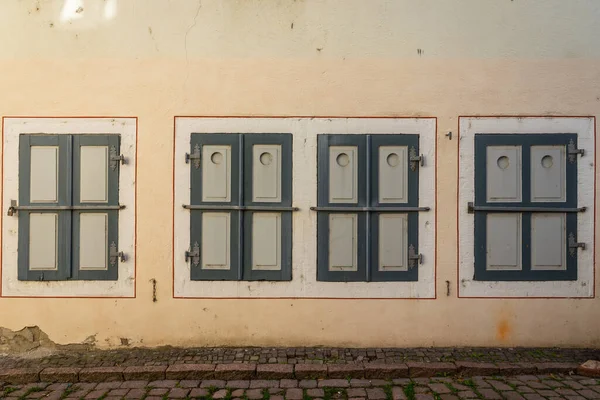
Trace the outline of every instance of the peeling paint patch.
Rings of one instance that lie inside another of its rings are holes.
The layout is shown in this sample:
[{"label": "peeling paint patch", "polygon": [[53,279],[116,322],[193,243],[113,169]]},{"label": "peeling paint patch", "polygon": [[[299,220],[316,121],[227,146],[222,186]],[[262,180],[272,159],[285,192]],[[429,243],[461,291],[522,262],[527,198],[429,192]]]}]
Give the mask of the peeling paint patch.
[{"label": "peeling paint patch", "polygon": [[48,335],[37,326],[30,326],[17,331],[14,331],[0,326],[0,354],[19,354],[41,349],[51,350],[55,350],[58,345],[49,339]]}]

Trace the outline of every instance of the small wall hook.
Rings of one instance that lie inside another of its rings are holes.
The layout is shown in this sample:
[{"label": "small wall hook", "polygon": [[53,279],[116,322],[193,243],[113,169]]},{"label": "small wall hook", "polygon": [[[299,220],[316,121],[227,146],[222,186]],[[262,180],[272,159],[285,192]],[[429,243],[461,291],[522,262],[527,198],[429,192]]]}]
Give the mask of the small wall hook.
[{"label": "small wall hook", "polygon": [[452,132],[450,131],[444,135],[447,137],[448,137],[449,140],[452,140]]}]

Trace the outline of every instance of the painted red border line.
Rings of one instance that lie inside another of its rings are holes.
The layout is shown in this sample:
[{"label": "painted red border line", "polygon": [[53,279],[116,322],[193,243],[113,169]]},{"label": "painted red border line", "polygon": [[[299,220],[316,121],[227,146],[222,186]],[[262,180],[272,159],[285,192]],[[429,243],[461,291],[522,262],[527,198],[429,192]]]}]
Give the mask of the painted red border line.
[{"label": "painted red border line", "polygon": [[584,118],[593,119],[594,155],[594,226],[593,239],[594,243],[593,262],[593,280],[592,297],[570,296],[554,297],[532,296],[500,297],[464,296],[460,296],[460,271],[459,267],[460,257],[460,229],[459,218],[460,206],[459,202],[460,198],[460,145],[458,149],[457,168],[457,199],[456,219],[457,241],[456,271],[457,283],[457,294],[459,299],[490,299],[515,300],[530,299],[534,300],[538,299],[557,300],[571,299],[594,300],[596,293],[596,233],[597,211],[596,202],[597,182],[596,178],[597,168],[596,164],[597,156],[596,148],[597,144],[595,139],[597,130],[597,121],[595,116],[591,115],[459,115],[457,123],[458,131],[458,139],[460,142],[460,127],[462,118],[534,118],[538,119],[543,118]]},{"label": "painted red border line", "polygon": [[[175,115],[173,121],[173,199],[172,222],[172,298],[178,300],[182,299],[223,300],[352,300],[356,301],[373,300],[437,300],[437,224],[438,220],[437,203],[437,172],[438,138],[437,129],[438,131],[437,117],[429,116],[420,116],[416,117],[406,116],[401,117],[397,116],[299,116],[259,116],[255,115],[249,116],[211,116]],[[210,118],[233,119],[231,118],[246,119],[251,118],[256,119],[260,118],[267,119],[290,119],[294,118],[315,119],[420,119],[433,119],[435,122],[435,130],[434,135],[436,168],[434,172],[435,204],[435,217],[436,228],[434,239],[434,249],[435,253],[434,262],[434,297],[420,298],[409,297],[381,298],[343,298],[321,297],[207,297],[185,296],[175,296],[175,289],[174,275],[175,263],[175,252],[174,248],[175,236],[175,230],[174,226],[175,218],[175,156],[176,122],[178,118],[200,118],[205,119]]]},{"label": "painted red border line", "polygon": [[[1,262],[4,237],[0,241],[0,298],[21,299],[38,299],[42,298],[47,299],[124,299],[135,299],[137,296],[137,242],[138,238],[137,229],[137,187],[138,158],[137,153],[139,149],[138,142],[139,137],[138,132],[139,126],[138,124],[139,120],[137,116],[32,116],[13,115],[9,116],[2,116],[1,136],[2,142],[0,146],[2,153],[1,195],[4,196],[4,127],[5,119],[105,119],[135,119],[136,155],[134,170],[135,187],[134,216],[134,230],[135,238],[133,246],[135,250],[134,265],[134,296],[11,296],[3,295],[2,290],[2,273],[3,265]],[[0,210],[0,226],[3,226],[4,216],[3,210],[4,204],[2,204],[2,210]]]}]

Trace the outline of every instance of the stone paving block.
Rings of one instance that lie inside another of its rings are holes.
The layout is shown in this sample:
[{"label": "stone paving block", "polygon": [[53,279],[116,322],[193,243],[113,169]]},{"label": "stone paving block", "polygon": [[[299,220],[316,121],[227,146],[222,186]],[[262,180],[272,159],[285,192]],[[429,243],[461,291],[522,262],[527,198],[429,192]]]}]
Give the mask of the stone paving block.
[{"label": "stone paving block", "polygon": [[524,394],[524,397],[528,400],[544,400],[546,399],[542,396],[538,394]]},{"label": "stone paving block", "polygon": [[535,393],[535,390],[532,388],[528,386],[517,386],[517,391],[524,394],[525,393]]},{"label": "stone paving block", "polygon": [[298,382],[298,386],[301,388],[312,388],[317,387],[317,380],[301,380]]},{"label": "stone paving block", "polygon": [[303,398],[303,390],[301,389],[288,389],[286,392],[285,396],[286,400],[302,400]]},{"label": "stone paving block", "polygon": [[501,400],[502,398],[498,393],[491,389],[480,389],[479,392],[483,397],[484,399],[497,400]]},{"label": "stone paving block", "polygon": [[551,373],[568,373],[577,370],[579,365],[575,363],[570,363],[544,362],[542,363],[534,363],[538,374]]},{"label": "stone paving block", "polygon": [[587,387],[580,382],[575,381],[575,380],[566,379],[561,381],[564,385],[576,390],[581,390],[586,388]]},{"label": "stone paving block", "polygon": [[327,366],[327,374],[328,378],[340,378],[344,379],[351,378],[363,378],[365,375],[365,367],[361,364],[331,364]]},{"label": "stone paving block", "polygon": [[565,396],[569,395],[570,396],[574,396],[579,395],[573,389],[561,387],[562,388],[559,388],[555,389],[555,392],[561,394],[559,395]]},{"label": "stone paving block", "polygon": [[324,395],[324,390],[320,388],[314,388],[312,389],[307,389],[306,394],[307,392],[307,395],[313,398],[316,397],[323,397]]},{"label": "stone paving block", "polygon": [[272,396],[271,395],[270,400],[284,400],[284,397],[280,395],[274,395],[276,396]]},{"label": "stone paving block", "polygon": [[398,386],[396,386],[392,388],[392,400],[405,400],[407,399],[405,394],[403,388]]},{"label": "stone paving block", "polygon": [[200,387],[203,388],[208,388],[212,387],[219,388],[224,388],[226,385],[226,381],[222,380],[205,380],[201,382]]},{"label": "stone paving block", "polygon": [[525,399],[522,395],[515,391],[505,391],[507,392],[503,392],[502,395],[506,400],[525,400]]},{"label": "stone paving block", "polygon": [[144,398],[146,399],[144,400],[163,400],[163,398],[162,397],[154,396],[148,396]]},{"label": "stone paving block", "polygon": [[233,380],[237,380],[250,379],[255,376],[256,368],[256,364],[230,363],[232,364],[218,364],[214,371],[214,379]]},{"label": "stone paving block", "polygon": [[575,396],[566,396],[564,397],[568,400],[586,400],[586,398],[582,396],[577,395]]},{"label": "stone paving block", "polygon": [[120,398],[124,396],[125,394],[129,392],[129,389],[125,389],[119,388],[121,389],[113,389],[108,392],[108,396],[117,396]]},{"label": "stone paving block", "polygon": [[530,363],[497,363],[496,365],[499,374],[505,376],[514,375],[535,374],[537,371],[536,367]]},{"label": "stone paving block", "polygon": [[433,383],[428,385],[431,390],[436,393],[441,394],[449,393],[452,391],[443,383]]},{"label": "stone paving block", "polygon": [[40,380],[44,382],[77,382],[80,369],[81,368],[61,367],[51,368],[53,367],[44,369],[40,373]]},{"label": "stone paving block", "polygon": [[600,399],[600,393],[597,392],[589,389],[585,389],[577,391],[579,395],[580,395],[586,398],[587,399]]},{"label": "stone paving block", "polygon": [[249,389],[251,390],[247,390],[246,393],[247,398],[251,400],[255,400],[262,399],[263,397],[262,389]]},{"label": "stone paving block", "polygon": [[244,394],[245,390],[243,389],[236,389],[232,391],[231,394],[232,397],[242,397]]},{"label": "stone paving block", "polygon": [[120,387],[122,383],[119,381],[109,381],[107,382],[102,382],[97,384],[95,388],[97,390],[106,389],[110,390],[111,389],[115,389],[120,388]]},{"label": "stone paving block", "polygon": [[368,387],[372,386],[371,380],[367,379],[351,379],[350,382],[350,386],[353,387]]},{"label": "stone paving block", "polygon": [[190,391],[189,396],[193,398],[200,397],[205,397],[209,395],[209,394],[208,390],[200,388],[195,388]]},{"label": "stone paving block", "polygon": [[123,374],[125,380],[133,380],[131,381],[141,380],[152,381],[165,379],[165,374],[166,366],[129,366],[124,369]]},{"label": "stone paving block", "polygon": [[123,397],[127,400],[131,399],[132,400],[137,400],[142,399],[145,397],[146,391],[142,389],[132,389]]},{"label": "stone paving block", "polygon": [[258,388],[278,388],[279,386],[279,381],[277,380],[251,380],[250,383],[250,387],[251,389]]},{"label": "stone paving block", "polygon": [[344,388],[349,387],[349,383],[347,380],[341,379],[327,379],[323,380],[319,380],[318,383],[318,387],[320,388],[324,387],[339,388]]},{"label": "stone paving block", "polygon": [[380,388],[370,388],[366,389],[368,399],[373,400],[384,400],[388,397],[387,396],[384,390]]},{"label": "stone paving block", "polygon": [[432,377],[437,375],[452,374],[457,373],[457,368],[454,363],[440,362],[408,362],[407,365],[409,369],[409,375],[414,378],[421,377]]},{"label": "stone paving block", "polygon": [[394,364],[372,363],[367,363],[364,367],[364,373],[366,378],[373,379],[373,378],[378,379],[404,378],[409,376],[409,367],[405,364]]},{"label": "stone paving block", "polygon": [[491,380],[492,379],[488,380],[488,382],[491,386],[497,390],[502,391],[513,391],[514,389],[510,386],[503,382],[495,380]]},{"label": "stone paving block", "polygon": [[499,368],[495,365],[491,363],[472,362],[466,361],[459,361],[461,362],[456,362],[456,366],[460,374],[466,376],[480,376],[493,375],[499,373]]},{"label": "stone paving block", "polygon": [[393,384],[398,385],[408,385],[412,380],[409,378],[397,378],[392,380]]},{"label": "stone paving block", "polygon": [[350,397],[365,397],[366,395],[366,390],[363,388],[349,388],[351,389],[347,389],[347,396]]},{"label": "stone paving block", "polygon": [[212,398],[216,400],[224,399],[227,395],[228,391],[226,389],[223,389],[219,390],[214,393],[213,392]]},{"label": "stone paving block", "polygon": [[460,399],[455,395],[451,394],[442,394],[441,396],[440,394],[440,399],[443,400],[456,400]]},{"label": "stone paving block", "polygon": [[546,397],[560,396],[552,390],[545,389],[541,389],[537,391],[538,393],[539,394]]},{"label": "stone paving block", "polygon": [[166,370],[165,375],[166,379],[181,380],[197,380],[210,379],[214,377],[215,365],[213,364],[177,364],[169,366]]},{"label": "stone paving block", "polygon": [[173,388],[176,386],[177,382],[176,380],[155,380],[157,381],[153,381],[148,384],[149,387],[158,388]]},{"label": "stone paving block", "polygon": [[119,381],[123,381],[123,374],[124,368],[120,367],[93,367],[91,368],[82,368],[79,372],[79,381],[84,382],[98,382]]},{"label": "stone paving block", "polygon": [[121,383],[120,388],[132,389],[135,388],[144,388],[148,386],[149,382],[146,380],[133,380],[129,381],[126,381]]},{"label": "stone paving block", "polygon": [[246,389],[250,387],[250,380],[231,380],[233,381],[229,381],[226,383],[226,387],[233,389]]},{"label": "stone paving block", "polygon": [[298,387],[298,381],[294,379],[284,379],[280,380],[280,387],[283,388],[294,388]]},{"label": "stone paving block", "polygon": [[277,379],[294,378],[294,369],[293,365],[289,364],[258,364],[256,370],[256,377],[260,379]]},{"label": "stone paving block", "polygon": [[430,394],[416,394],[415,396],[415,400],[434,400],[434,396]]},{"label": "stone paving block", "polygon": [[300,379],[323,379],[327,377],[327,365],[311,364],[296,364],[294,367],[295,378]]},{"label": "stone paving block", "polygon": [[85,399],[92,399],[96,400],[104,395],[107,391],[108,390],[96,390],[89,392],[85,397]]},{"label": "stone paving block", "polygon": [[466,391],[461,391],[456,394],[462,399],[473,399],[478,398],[478,395],[471,390],[464,390]]},{"label": "stone paving block", "polygon": [[545,384],[538,381],[527,381],[527,385],[535,389],[549,389],[550,387]]},{"label": "stone paving block", "polygon": [[149,396],[162,396],[168,393],[169,389],[167,388],[152,388],[148,393]]},{"label": "stone paving block", "polygon": [[11,384],[21,384],[35,382],[39,382],[40,370],[35,368],[16,368],[14,369],[0,369],[0,381]]},{"label": "stone paving block", "polygon": [[273,395],[280,394],[284,392],[284,389],[278,388],[268,388],[268,390],[269,394]]}]

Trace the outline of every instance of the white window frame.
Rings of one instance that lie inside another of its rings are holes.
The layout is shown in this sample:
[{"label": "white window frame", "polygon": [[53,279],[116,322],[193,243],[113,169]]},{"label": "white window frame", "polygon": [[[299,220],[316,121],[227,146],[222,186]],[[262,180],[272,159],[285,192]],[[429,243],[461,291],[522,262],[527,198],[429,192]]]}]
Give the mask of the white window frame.
[{"label": "white window frame", "polygon": [[[2,297],[135,297],[135,220],[136,216],[135,203],[136,146],[137,138],[137,118],[51,118],[43,117],[37,118],[3,117],[3,153],[2,240]],[[38,281],[18,281],[18,216],[5,216],[10,202],[19,198],[19,134],[55,134],[119,134],[121,138],[121,152],[126,158],[128,164],[121,167],[119,177],[119,202],[126,207],[119,212],[119,249],[127,255],[127,262],[119,262],[118,281],[90,281],[76,280],[36,282]]]},{"label": "white window frame", "polygon": [[[575,297],[588,298],[594,296],[594,274],[595,246],[594,241],[595,219],[595,122],[593,117],[459,117],[459,186],[458,190],[459,238],[459,271],[458,278],[459,297],[495,297],[500,298],[523,297],[530,298]],[[586,250],[578,249],[578,257],[577,261],[578,277],[576,281],[474,281],[474,216],[467,211],[467,203],[474,201],[474,135],[479,133],[484,134],[527,134],[576,133],[578,137],[578,148],[585,151],[584,156],[578,156],[578,207],[587,207],[586,212],[578,216],[577,233],[577,241],[586,243]]]},{"label": "white window frame", "polygon": [[[411,298],[430,299],[435,298],[435,227],[436,219],[435,188],[436,156],[436,118],[430,118],[249,118],[175,117],[174,180],[174,298],[398,298]],[[191,133],[293,133],[293,205],[301,209],[293,214],[292,281],[191,281],[190,276],[190,264],[185,262],[185,251],[190,249],[190,213],[181,206],[190,202],[190,164],[185,164],[185,154],[190,152]],[[430,211],[419,213],[419,251],[423,256],[423,263],[419,265],[419,280],[414,282],[317,282],[317,213],[309,209],[317,204],[317,134],[376,134],[419,134],[420,152],[425,156],[425,164],[419,171],[419,205],[430,207]]]}]

